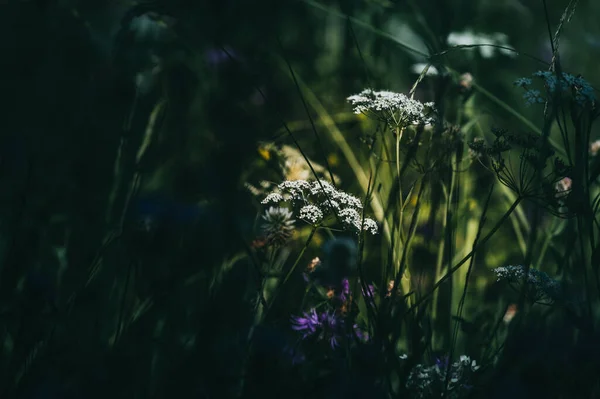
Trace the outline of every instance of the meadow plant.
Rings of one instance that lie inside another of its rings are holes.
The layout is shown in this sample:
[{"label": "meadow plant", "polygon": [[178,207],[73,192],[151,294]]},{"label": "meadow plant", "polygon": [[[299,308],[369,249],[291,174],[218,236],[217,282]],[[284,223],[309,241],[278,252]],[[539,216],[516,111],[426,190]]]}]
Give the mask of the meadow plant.
[{"label": "meadow plant", "polygon": [[[23,8],[33,21],[15,35],[18,39],[6,55],[5,84],[16,100],[8,103],[5,131],[16,139],[1,139],[2,217],[0,221],[0,397],[116,397],[283,398],[599,398],[600,347],[600,173],[597,76],[584,77],[564,68],[576,65],[583,73],[592,54],[577,55],[579,33],[574,29],[568,42],[560,41],[579,2],[570,0],[559,21],[539,19],[527,2],[507,1],[511,26],[525,14],[530,19],[525,32],[485,33],[464,25],[473,15],[469,12],[447,17],[466,2],[408,2],[401,12],[388,1],[341,3],[303,0],[284,10],[284,2],[238,2],[242,12],[230,13],[227,7],[181,7],[181,2],[160,0],[113,4],[109,12],[58,2]],[[540,45],[528,25],[541,27],[550,34],[545,61],[523,51]],[[504,12],[495,1],[476,5],[494,18]],[[593,30],[598,2],[587,2],[591,23],[581,25]],[[288,60],[290,45],[303,49]],[[314,18],[302,8],[328,14]],[[77,38],[65,47],[58,38]],[[385,51],[384,41],[392,42],[394,51]]]},{"label": "meadow plant", "polygon": [[262,226],[262,232],[266,241],[267,245],[271,245],[280,246],[285,244],[290,239],[293,234],[295,220],[291,218],[293,217],[292,213],[289,209],[285,208],[269,207],[262,216],[263,221]]},{"label": "meadow plant", "polygon": [[497,277],[497,281],[505,281],[511,284],[516,284],[519,288],[522,284],[526,285],[526,293],[528,297],[532,302],[547,303],[551,303],[560,298],[561,287],[559,282],[551,278],[545,273],[534,268],[531,268],[527,271],[525,267],[520,265],[510,265],[496,268],[493,270]]},{"label": "meadow plant", "polygon": [[377,234],[378,230],[377,222],[370,218],[362,218],[363,204],[359,199],[347,193],[337,189],[327,181],[321,180],[316,181],[297,180],[293,181],[286,181],[278,185],[278,190],[267,195],[261,204],[282,203],[289,203],[299,219],[314,227],[319,226],[327,222],[336,219],[341,221],[344,228],[357,234],[364,230],[372,234]]},{"label": "meadow plant", "polygon": [[435,121],[432,116],[434,111],[434,103],[423,103],[412,99],[401,93],[397,93],[389,91],[375,91],[371,89],[366,89],[359,93],[346,98],[353,107],[354,113],[359,114],[364,114],[377,120],[386,123],[390,126],[396,128],[404,128],[411,125],[420,124],[431,124]]},{"label": "meadow plant", "polygon": [[473,387],[473,374],[478,371],[480,367],[476,361],[465,355],[461,355],[459,359],[451,364],[448,357],[437,358],[434,365],[428,366],[421,364],[417,364],[411,371],[407,381],[406,386],[412,398],[418,399],[449,398],[457,399],[467,397]]}]

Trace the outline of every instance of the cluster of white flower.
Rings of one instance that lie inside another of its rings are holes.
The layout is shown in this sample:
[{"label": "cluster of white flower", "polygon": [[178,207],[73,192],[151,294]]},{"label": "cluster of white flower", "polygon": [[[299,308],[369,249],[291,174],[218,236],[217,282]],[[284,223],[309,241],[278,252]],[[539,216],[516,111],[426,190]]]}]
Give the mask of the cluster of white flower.
[{"label": "cluster of white flower", "polygon": [[493,269],[497,276],[497,281],[507,281],[513,283],[521,283],[525,281],[530,285],[531,289],[529,293],[534,301],[547,300],[552,301],[558,298],[560,291],[560,283],[557,281],[551,278],[545,273],[534,268],[530,268],[526,276],[524,265],[509,265]]},{"label": "cluster of white flower", "polygon": [[323,213],[317,206],[313,205],[304,205],[300,210],[299,214],[299,218],[307,221],[314,225],[315,225],[322,221],[323,217]]},{"label": "cluster of white flower", "polygon": [[285,181],[278,185],[278,191],[268,194],[262,202],[262,204],[289,202],[293,207],[298,208],[298,218],[314,225],[321,223],[324,219],[331,215],[340,219],[347,228],[357,233],[363,230],[375,235],[378,230],[377,223],[372,219],[368,218],[362,219],[363,205],[359,198],[337,189],[327,181],[322,180],[316,181],[295,180],[293,181]]},{"label": "cluster of white flower", "polygon": [[[472,373],[476,372],[480,367],[475,360],[471,360],[468,356],[462,355],[458,361],[450,365],[448,359],[438,359],[434,365],[428,367],[422,364],[417,364],[412,370],[407,381],[406,386],[415,398],[437,398],[441,397],[454,398],[458,399],[466,396],[471,389],[470,380]],[[402,355],[400,359],[407,359],[407,355]]]},{"label": "cluster of white flower", "polygon": [[431,116],[434,110],[434,103],[422,103],[416,100],[411,99],[404,94],[387,91],[374,91],[371,89],[365,89],[361,93],[350,96],[346,99],[354,106],[354,113],[358,114],[362,113],[366,115],[387,123],[395,127],[405,127],[412,124],[432,124],[434,120]]}]

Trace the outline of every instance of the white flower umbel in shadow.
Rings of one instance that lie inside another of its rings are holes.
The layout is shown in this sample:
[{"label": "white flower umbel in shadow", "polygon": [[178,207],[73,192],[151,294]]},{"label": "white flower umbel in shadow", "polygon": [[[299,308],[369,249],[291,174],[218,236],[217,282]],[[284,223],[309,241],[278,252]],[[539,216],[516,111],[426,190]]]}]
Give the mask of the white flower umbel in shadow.
[{"label": "white flower umbel in shadow", "polygon": [[398,128],[402,129],[410,125],[427,124],[433,124],[434,103],[423,103],[412,99],[403,94],[389,91],[375,91],[371,89],[365,89],[361,93],[350,96],[347,99],[353,107],[354,113],[359,114],[363,114],[377,120],[387,123],[393,128]]},{"label": "white flower umbel in shadow", "polygon": [[315,227],[338,221],[342,223],[345,229],[357,233],[367,231],[375,235],[378,231],[377,223],[371,218],[362,218],[363,203],[359,199],[336,188],[328,182],[322,180],[318,181],[296,180],[292,181],[285,181],[278,185],[277,190],[267,195],[261,204],[274,204],[288,203],[297,218]]},{"label": "white flower umbel in shadow", "polygon": [[527,274],[525,267],[521,265],[510,265],[508,266],[498,267],[492,270],[497,274],[498,281],[506,281],[515,288],[518,289],[515,285],[527,284],[526,291],[527,297],[534,303],[550,304],[560,298],[561,287],[559,282],[551,278],[545,273],[531,267]]},{"label": "white flower umbel in shadow", "polygon": [[[468,397],[472,389],[471,380],[473,375],[480,367],[476,361],[465,355],[461,355],[459,360],[451,364],[448,358],[446,357],[436,359],[435,364],[430,366],[422,364],[417,364],[412,370],[406,383],[407,388],[411,394],[411,397],[422,399],[445,398],[459,399]],[[407,359],[407,355],[403,355],[399,358],[403,360]]]}]

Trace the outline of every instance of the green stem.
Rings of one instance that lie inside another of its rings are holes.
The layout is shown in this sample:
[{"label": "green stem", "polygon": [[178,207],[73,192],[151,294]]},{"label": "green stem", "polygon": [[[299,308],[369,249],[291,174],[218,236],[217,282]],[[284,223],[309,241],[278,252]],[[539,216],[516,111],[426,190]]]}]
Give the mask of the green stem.
[{"label": "green stem", "polygon": [[313,227],[303,247],[296,260],[278,287],[269,303],[269,304],[263,315],[263,319],[266,317],[276,300],[283,287],[292,275],[303,256],[305,252],[309,246],[311,241],[319,226],[313,226]]},{"label": "green stem", "polygon": [[485,237],[481,239],[465,257],[449,270],[449,272],[437,282],[433,286],[432,290],[419,299],[407,312],[407,314],[411,312],[419,306],[425,301],[445,282],[452,277],[453,273],[455,272],[473,256],[477,250],[485,244],[497,231],[501,226],[511,215],[523,199],[522,197],[518,197],[508,210]]}]

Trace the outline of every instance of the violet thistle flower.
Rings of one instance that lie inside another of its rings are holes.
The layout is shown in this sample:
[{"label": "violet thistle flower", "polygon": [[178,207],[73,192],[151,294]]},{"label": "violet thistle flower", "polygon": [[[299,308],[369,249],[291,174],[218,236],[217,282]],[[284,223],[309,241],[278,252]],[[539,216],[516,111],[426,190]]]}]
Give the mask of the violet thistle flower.
[{"label": "violet thistle flower", "polygon": [[339,346],[340,334],[343,330],[343,321],[337,316],[335,312],[324,312],[319,315],[319,319],[321,324],[322,330],[320,337],[322,339],[329,341],[331,348],[334,349]]},{"label": "violet thistle flower", "polygon": [[316,311],[313,307],[309,312],[304,312],[303,315],[305,317],[297,316],[292,316],[292,329],[296,331],[303,331],[303,339],[307,338],[317,332],[317,329],[320,325],[320,320],[319,315],[317,315]]},{"label": "violet thistle flower", "polygon": [[369,333],[361,329],[358,325],[359,324],[354,324],[353,328],[354,332],[354,333],[359,340],[360,341],[364,343],[369,341],[370,339]]},{"label": "violet thistle flower", "polygon": [[350,298],[350,284],[348,278],[344,278],[342,281],[341,286],[341,292],[339,296],[339,299],[343,302],[347,302]]},{"label": "violet thistle flower", "polygon": [[340,345],[340,341],[346,334],[344,318],[338,312],[332,311],[324,311],[318,314],[314,308],[310,312],[305,312],[302,317],[292,316],[292,329],[296,331],[303,331],[302,339],[313,337],[320,341],[328,342],[332,349],[336,349]]}]

